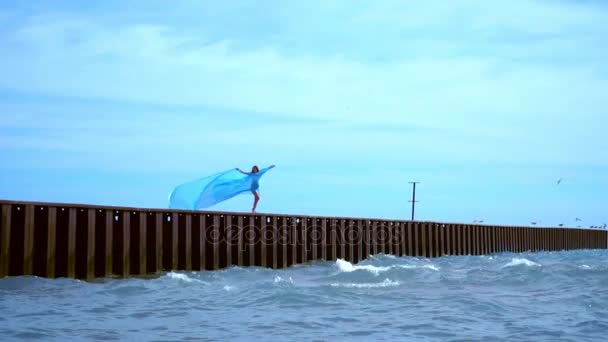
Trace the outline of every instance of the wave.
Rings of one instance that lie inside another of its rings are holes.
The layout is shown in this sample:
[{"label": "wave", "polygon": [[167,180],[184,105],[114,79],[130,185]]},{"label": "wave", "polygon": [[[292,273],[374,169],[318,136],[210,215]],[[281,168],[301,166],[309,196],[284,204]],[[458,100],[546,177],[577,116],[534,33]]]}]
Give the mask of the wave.
[{"label": "wave", "polygon": [[406,265],[402,264],[387,266],[360,265],[354,265],[351,263],[342,259],[337,259],[335,264],[341,272],[349,273],[360,270],[368,271],[376,276],[378,276],[380,273],[388,271],[394,268],[411,269],[417,269],[421,268],[428,269],[435,271],[439,271],[439,268],[434,265],[430,264],[420,265]]},{"label": "wave", "polygon": [[287,284],[294,285],[294,282],[292,278],[290,277],[286,279],[283,278],[279,276],[275,276],[274,281],[275,284],[285,283]]},{"label": "wave", "polygon": [[502,268],[518,266],[519,265],[523,265],[531,267],[541,267],[542,265],[538,263],[529,260],[525,258],[513,258],[510,263],[505,264]]},{"label": "wave", "polygon": [[172,271],[166,274],[165,277],[168,278],[177,280],[182,281],[189,283],[192,283],[209,284],[205,282],[198,279],[196,279],[192,278],[185,274],[181,273],[177,273]]},{"label": "wave", "polygon": [[385,280],[379,283],[333,283],[329,285],[333,287],[356,288],[375,288],[392,287],[400,285],[400,282],[396,281],[393,281],[388,278],[385,279]]}]

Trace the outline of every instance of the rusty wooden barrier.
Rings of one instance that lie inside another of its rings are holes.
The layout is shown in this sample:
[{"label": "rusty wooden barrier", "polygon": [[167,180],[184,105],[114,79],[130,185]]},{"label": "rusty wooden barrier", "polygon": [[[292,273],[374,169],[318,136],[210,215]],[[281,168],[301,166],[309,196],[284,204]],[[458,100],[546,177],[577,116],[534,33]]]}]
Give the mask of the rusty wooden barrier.
[{"label": "rusty wooden barrier", "polygon": [[608,248],[608,233],[603,230],[538,227],[512,227],[412,221],[395,221],[355,218],[189,211],[116,207],[105,207],[71,204],[0,201],[2,216],[0,222],[0,277],[26,275],[79,278],[143,276],[170,270],[215,270],[235,265],[280,268],[316,260],[335,260],[339,258],[355,263],[375,254],[385,253],[399,256],[438,257],[449,255],[484,255],[503,252],[526,252]]}]

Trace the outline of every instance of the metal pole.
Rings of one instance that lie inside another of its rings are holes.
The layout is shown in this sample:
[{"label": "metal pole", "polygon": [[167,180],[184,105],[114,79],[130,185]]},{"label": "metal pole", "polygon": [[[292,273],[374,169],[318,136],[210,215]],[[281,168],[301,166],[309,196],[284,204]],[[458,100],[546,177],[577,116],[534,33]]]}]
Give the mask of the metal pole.
[{"label": "metal pole", "polygon": [[411,216],[411,220],[414,221],[415,215],[415,203],[417,202],[415,197],[416,191],[416,184],[420,182],[410,182],[408,183],[413,184],[412,200],[410,202],[412,203]]}]

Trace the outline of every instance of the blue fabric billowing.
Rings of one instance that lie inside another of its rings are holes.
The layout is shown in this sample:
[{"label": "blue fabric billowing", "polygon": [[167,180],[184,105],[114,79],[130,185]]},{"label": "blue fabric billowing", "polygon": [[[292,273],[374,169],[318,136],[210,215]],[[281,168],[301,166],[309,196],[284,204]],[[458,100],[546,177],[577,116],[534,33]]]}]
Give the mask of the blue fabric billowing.
[{"label": "blue fabric billowing", "polygon": [[169,208],[178,209],[194,210],[207,208],[244,192],[250,192],[259,188],[259,180],[263,174],[271,168],[272,166],[260,170],[256,173],[245,174],[236,169],[233,169],[183,184],[176,187],[171,194],[169,200]]}]

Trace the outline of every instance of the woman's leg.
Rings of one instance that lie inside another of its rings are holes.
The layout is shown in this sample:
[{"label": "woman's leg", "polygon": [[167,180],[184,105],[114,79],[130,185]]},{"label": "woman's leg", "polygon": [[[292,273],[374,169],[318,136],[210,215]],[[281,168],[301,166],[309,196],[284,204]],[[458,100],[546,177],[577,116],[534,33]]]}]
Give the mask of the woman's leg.
[{"label": "woman's leg", "polygon": [[260,197],[257,191],[252,191],[252,192],[254,196],[254,202],[252,210],[252,213],[255,213],[256,208]]}]

